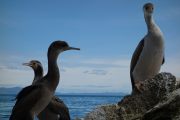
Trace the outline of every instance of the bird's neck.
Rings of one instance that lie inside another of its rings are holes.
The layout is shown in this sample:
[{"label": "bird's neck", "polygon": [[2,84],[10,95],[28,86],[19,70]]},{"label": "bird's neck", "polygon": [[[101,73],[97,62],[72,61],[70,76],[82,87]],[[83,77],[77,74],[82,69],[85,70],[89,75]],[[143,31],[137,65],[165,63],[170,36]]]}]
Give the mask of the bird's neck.
[{"label": "bird's neck", "polygon": [[47,74],[48,80],[49,86],[48,84],[49,88],[53,91],[55,91],[55,90],[59,82],[59,76],[60,78],[59,69],[57,63],[57,61],[58,55],[50,55],[52,56],[48,56],[48,73]]},{"label": "bird's neck", "polygon": [[35,70],[34,71],[34,79],[32,84],[35,84],[40,81],[43,76],[43,69],[40,67],[39,67]]},{"label": "bird's neck", "polygon": [[162,48],[164,44],[163,43],[163,34],[158,26],[158,25],[155,24],[154,20],[152,15],[148,15],[150,16],[145,16],[145,20],[147,25],[148,31],[148,33],[147,34],[151,36],[150,42],[151,41],[155,41],[152,43],[154,43],[159,46],[162,46]]},{"label": "bird's neck", "polygon": [[155,23],[152,15],[145,15],[145,20],[147,25],[148,31],[148,33],[161,33],[160,29],[159,28]]}]

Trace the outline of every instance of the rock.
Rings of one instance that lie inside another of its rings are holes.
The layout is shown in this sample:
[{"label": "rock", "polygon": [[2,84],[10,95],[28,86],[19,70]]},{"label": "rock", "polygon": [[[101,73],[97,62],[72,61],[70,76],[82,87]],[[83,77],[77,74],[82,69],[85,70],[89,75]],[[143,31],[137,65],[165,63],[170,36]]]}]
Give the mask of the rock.
[{"label": "rock", "polygon": [[[167,120],[176,120],[180,117],[179,107],[180,109],[179,102],[179,85],[180,85],[176,80],[176,79],[172,74],[168,73],[161,73],[157,75],[154,78],[145,80],[143,84],[144,91],[142,93],[138,94],[134,94],[125,96],[119,103],[118,101],[118,105],[111,105],[101,106],[86,115],[85,120],[143,120],[151,120],[150,116],[154,116],[157,115],[158,117],[158,114],[154,114],[158,111],[160,115],[160,111],[162,117],[165,113],[167,118],[168,115],[170,119]],[[160,119],[156,119],[156,117],[152,118],[152,120],[162,120]],[[176,115],[177,119],[171,117]],[[166,120],[164,117],[163,120]],[[178,106],[178,108],[175,107]]]},{"label": "rock", "polygon": [[119,120],[119,117],[117,113],[116,114],[117,106],[118,105],[106,105],[98,107],[91,112],[87,114],[85,118],[83,119],[86,120]]},{"label": "rock", "polygon": [[174,91],[173,92],[168,94],[165,98],[165,99],[161,101],[151,109],[145,113],[142,120],[180,120],[180,89],[178,89]]},{"label": "rock", "polygon": [[176,89],[180,88],[180,78],[179,78],[177,79],[176,80]]},{"label": "rock", "polygon": [[118,111],[119,115],[122,120],[132,120],[141,119],[144,114],[150,109],[154,106],[166,95],[174,90],[175,90],[176,86],[175,87],[176,79],[172,74],[168,73],[161,73],[157,75],[152,79],[146,79],[143,84],[144,91],[140,94],[135,94],[124,97],[124,99],[118,103],[119,107]]}]

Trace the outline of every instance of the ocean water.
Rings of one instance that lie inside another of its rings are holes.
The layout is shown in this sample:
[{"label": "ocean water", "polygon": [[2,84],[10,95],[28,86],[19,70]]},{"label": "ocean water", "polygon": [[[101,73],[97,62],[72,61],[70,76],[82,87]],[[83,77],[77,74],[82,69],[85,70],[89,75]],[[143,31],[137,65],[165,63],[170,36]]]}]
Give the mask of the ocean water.
[{"label": "ocean water", "polygon": [[[82,118],[89,112],[95,108],[100,105],[111,104],[112,104],[116,103],[122,99],[122,97],[120,96],[106,96],[88,95],[60,95],[62,96],[57,96],[61,98],[68,107],[70,112],[71,118],[72,120],[76,118],[76,117],[81,118]],[[13,100],[15,97],[15,95],[0,95],[0,120],[9,120],[9,117],[11,113],[12,108],[14,105],[15,101]]]}]

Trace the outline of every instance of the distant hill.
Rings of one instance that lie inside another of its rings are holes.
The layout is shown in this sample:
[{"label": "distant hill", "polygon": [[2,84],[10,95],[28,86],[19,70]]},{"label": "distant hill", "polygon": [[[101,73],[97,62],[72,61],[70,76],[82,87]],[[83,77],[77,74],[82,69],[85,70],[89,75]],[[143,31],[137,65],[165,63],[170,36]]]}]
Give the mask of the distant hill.
[{"label": "distant hill", "polygon": [[14,87],[10,88],[0,87],[0,94],[16,94],[23,88],[18,87]]}]

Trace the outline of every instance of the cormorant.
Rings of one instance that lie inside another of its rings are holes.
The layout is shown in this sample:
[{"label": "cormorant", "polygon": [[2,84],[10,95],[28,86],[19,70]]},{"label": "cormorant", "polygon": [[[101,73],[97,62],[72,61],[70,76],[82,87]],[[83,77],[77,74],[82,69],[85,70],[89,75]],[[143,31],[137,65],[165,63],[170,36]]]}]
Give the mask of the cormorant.
[{"label": "cormorant", "polygon": [[81,50],[78,48],[69,47],[69,45],[64,41],[55,41],[53,42],[52,42],[48,49],[47,58],[48,56],[48,71],[46,75],[37,82],[37,84],[28,86],[22,89],[19,93],[16,98],[17,100],[12,110],[11,117],[10,115],[10,120],[33,120],[35,115],[37,116],[49,103],[51,100],[53,96],[57,86],[58,86],[60,74],[59,73],[59,69],[57,63],[57,59],[59,54],[64,51],[69,50]]},{"label": "cormorant", "polygon": [[154,10],[154,7],[152,3],[148,3],[143,6],[143,7],[145,22],[146,22],[148,31],[144,38],[141,40],[133,54],[131,61],[130,69],[130,73],[133,93],[141,93],[143,90],[143,86],[142,84],[144,80],[150,78],[154,77],[157,73],[159,73],[161,66],[164,62],[164,42],[163,35],[160,29],[155,23],[152,15]]},{"label": "cormorant", "polygon": [[[37,115],[39,116],[37,116],[39,120],[44,120],[48,118],[50,120],[70,120],[70,116],[68,107],[65,105],[63,101],[56,96],[55,97],[54,95],[52,99],[46,108]],[[32,60],[28,63],[23,63],[23,65],[28,66],[32,68],[34,72],[34,79],[32,84],[36,84],[36,81],[37,83],[39,79],[40,80],[43,76],[43,69],[42,65],[39,61],[35,60]]]}]

